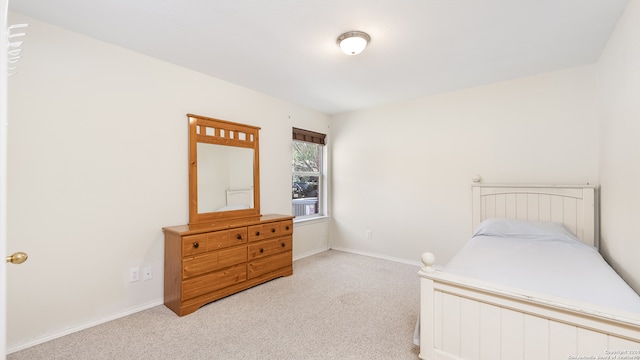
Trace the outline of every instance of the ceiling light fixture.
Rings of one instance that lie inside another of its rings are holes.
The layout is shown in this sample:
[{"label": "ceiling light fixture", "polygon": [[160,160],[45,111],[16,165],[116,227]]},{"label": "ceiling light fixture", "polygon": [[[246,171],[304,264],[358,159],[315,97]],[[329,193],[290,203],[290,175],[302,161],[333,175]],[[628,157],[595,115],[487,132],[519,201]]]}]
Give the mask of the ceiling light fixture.
[{"label": "ceiling light fixture", "polygon": [[356,55],[362,52],[365,48],[370,40],[370,36],[364,32],[358,31],[350,31],[340,35],[337,39],[337,43],[345,54],[350,55]]}]

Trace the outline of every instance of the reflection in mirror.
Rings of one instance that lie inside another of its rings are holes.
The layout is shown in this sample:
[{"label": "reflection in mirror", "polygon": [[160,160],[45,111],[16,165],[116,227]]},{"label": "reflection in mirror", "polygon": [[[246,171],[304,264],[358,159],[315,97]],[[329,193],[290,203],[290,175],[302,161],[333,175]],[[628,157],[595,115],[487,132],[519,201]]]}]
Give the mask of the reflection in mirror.
[{"label": "reflection in mirror", "polygon": [[197,143],[197,149],[198,165],[197,169],[198,187],[198,213],[203,213],[234,210],[249,209],[254,207],[253,194],[254,149],[203,143]]}]

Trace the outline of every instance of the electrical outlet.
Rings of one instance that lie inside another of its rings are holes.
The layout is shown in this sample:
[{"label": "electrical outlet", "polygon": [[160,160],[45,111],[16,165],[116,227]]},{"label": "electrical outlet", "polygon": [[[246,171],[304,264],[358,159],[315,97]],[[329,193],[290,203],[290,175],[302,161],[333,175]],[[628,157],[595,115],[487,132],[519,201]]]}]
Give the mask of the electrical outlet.
[{"label": "electrical outlet", "polygon": [[371,230],[367,230],[366,229],[365,234],[366,239],[370,239],[372,238],[372,234]]},{"label": "electrical outlet", "polygon": [[129,282],[134,282],[139,281],[139,268],[137,267],[133,267],[135,268],[130,268],[129,273]]},{"label": "electrical outlet", "polygon": [[150,266],[143,268],[143,280],[150,280],[152,277],[152,267]]}]

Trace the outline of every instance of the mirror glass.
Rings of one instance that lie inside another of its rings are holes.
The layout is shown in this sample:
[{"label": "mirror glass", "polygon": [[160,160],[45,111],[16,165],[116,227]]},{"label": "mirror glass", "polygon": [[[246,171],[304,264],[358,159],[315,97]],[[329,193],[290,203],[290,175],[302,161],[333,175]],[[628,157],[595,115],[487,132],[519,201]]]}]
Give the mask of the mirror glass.
[{"label": "mirror glass", "polygon": [[198,165],[197,169],[198,187],[198,213],[203,213],[236,210],[249,209],[254,207],[253,192],[254,149],[203,143],[197,143],[197,157]]}]

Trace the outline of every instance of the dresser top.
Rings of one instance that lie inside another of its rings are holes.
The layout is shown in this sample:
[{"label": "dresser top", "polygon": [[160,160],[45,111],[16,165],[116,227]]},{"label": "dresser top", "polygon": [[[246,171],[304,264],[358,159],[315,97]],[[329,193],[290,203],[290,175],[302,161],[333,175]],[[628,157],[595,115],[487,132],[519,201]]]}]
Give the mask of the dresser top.
[{"label": "dresser top", "polygon": [[294,216],[277,214],[268,214],[259,216],[239,219],[230,219],[198,224],[191,224],[172,226],[163,228],[163,232],[170,232],[182,235],[196,234],[201,233],[245,226],[255,225],[268,222],[290,220],[294,218]]}]

